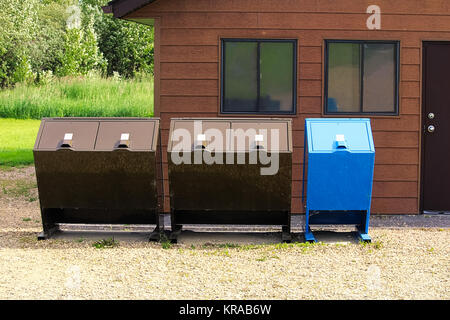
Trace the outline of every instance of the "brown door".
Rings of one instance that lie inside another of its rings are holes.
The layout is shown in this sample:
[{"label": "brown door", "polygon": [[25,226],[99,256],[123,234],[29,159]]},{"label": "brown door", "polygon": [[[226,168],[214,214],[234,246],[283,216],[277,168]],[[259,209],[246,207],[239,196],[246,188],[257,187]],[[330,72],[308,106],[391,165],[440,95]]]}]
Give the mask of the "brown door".
[{"label": "brown door", "polygon": [[422,207],[423,211],[450,211],[450,42],[424,42],[423,47],[423,128],[422,161]]}]

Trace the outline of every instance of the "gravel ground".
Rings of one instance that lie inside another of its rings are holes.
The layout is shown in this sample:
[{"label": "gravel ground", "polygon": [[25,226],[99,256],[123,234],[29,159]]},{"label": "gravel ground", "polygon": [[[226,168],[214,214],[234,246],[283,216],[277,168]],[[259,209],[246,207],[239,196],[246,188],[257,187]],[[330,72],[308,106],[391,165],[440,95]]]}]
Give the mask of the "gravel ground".
[{"label": "gravel ground", "polygon": [[[28,191],[10,181],[31,181],[31,187],[34,180],[32,168],[0,172],[0,299],[450,299],[450,265],[449,252],[450,228],[373,228],[370,233],[374,241],[370,244],[362,244],[352,239],[348,234],[320,233],[318,239],[324,242],[312,245],[303,243],[278,244],[279,235],[266,233],[252,234],[195,233],[191,232],[183,233],[179,244],[171,245],[148,243],[144,232],[128,235],[116,234],[117,246],[113,248],[96,248],[92,245],[95,239],[83,233],[38,242],[35,237],[41,229],[38,203],[34,186]],[[106,233],[95,236],[102,238],[110,236]]]}]

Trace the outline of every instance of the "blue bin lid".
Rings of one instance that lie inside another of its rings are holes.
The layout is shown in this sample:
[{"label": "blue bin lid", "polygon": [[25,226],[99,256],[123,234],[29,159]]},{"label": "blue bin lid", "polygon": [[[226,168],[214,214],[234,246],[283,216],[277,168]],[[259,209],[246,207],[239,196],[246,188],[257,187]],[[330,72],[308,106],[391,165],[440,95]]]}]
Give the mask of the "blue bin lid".
[{"label": "blue bin lid", "polygon": [[340,149],[346,150],[352,152],[375,152],[371,128],[370,123],[370,119],[362,118],[309,118],[305,120],[305,128],[307,137],[308,151],[312,153],[334,152]]}]

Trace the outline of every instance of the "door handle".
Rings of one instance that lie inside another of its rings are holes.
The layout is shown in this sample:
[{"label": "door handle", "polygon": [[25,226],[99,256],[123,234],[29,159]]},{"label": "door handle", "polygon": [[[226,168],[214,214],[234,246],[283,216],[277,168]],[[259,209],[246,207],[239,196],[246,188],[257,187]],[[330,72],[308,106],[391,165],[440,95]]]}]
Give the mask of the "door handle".
[{"label": "door handle", "polygon": [[433,133],[435,130],[435,126],[434,125],[430,125],[427,127],[427,131],[430,133]]}]

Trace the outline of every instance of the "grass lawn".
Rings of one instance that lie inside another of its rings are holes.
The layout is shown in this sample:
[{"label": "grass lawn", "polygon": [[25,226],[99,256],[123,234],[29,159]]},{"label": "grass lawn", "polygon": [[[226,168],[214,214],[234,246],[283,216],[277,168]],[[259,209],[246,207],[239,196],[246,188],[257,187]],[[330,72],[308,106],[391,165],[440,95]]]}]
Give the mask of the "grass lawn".
[{"label": "grass lawn", "polygon": [[28,165],[33,163],[33,156],[32,151],[40,124],[40,120],[28,120],[6,119],[0,119],[0,166],[13,166]]}]

